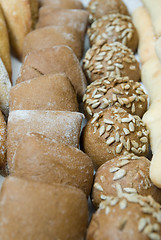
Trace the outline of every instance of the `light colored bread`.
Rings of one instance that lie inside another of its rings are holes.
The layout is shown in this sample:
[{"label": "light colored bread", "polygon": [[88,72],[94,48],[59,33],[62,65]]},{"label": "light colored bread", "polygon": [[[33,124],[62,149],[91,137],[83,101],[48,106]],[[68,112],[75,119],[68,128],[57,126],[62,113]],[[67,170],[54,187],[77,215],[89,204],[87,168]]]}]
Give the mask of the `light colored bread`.
[{"label": "light colored bread", "polygon": [[[161,137],[160,135],[160,140],[158,144],[157,143],[157,148],[153,154],[151,161],[150,172],[150,177],[154,185],[155,185],[159,188],[161,188],[161,172],[160,168],[161,160]],[[156,130],[158,129],[158,125],[154,125],[156,126]],[[161,124],[160,124],[159,128],[161,125]],[[161,120],[159,121],[161,122]]]},{"label": "light colored bread", "polygon": [[37,133],[45,135],[45,136],[70,145],[75,147],[79,147],[79,142],[80,132],[83,115],[80,113],[67,112],[59,111],[53,111],[31,110],[19,110],[10,112],[8,122],[7,153],[7,160],[10,169],[13,165],[13,158],[18,145],[24,136],[28,133]]},{"label": "light colored bread", "polygon": [[38,18],[39,4],[38,0],[29,0],[30,2],[30,6],[32,21],[32,29],[34,29],[36,25]]},{"label": "light colored bread", "polygon": [[[47,74],[65,73],[66,75],[70,80],[78,96],[79,100],[81,100],[86,88],[86,80],[78,60],[71,48],[70,48],[66,46],[55,46],[57,47],[48,48],[31,52],[26,57],[22,66],[21,71],[20,77],[17,79],[17,83],[37,77]],[[72,72],[71,69],[71,65],[72,67]]]},{"label": "light colored bread", "polygon": [[8,32],[6,24],[3,13],[0,5],[0,37],[1,35],[0,40],[0,56],[4,64],[11,80],[12,76],[12,70],[11,63],[10,52],[10,48]]},{"label": "light colored bread", "polygon": [[70,27],[58,26],[50,26],[48,27],[41,28],[33,31],[28,34],[27,35],[24,40],[23,53],[23,58],[30,52],[31,52],[35,50],[40,50],[44,48],[55,47],[53,46],[61,45],[65,45],[70,47],[74,52],[78,58],[79,59],[83,58],[82,57],[83,50],[83,46],[82,42],[78,33]]},{"label": "light colored bread", "polygon": [[16,85],[11,89],[10,96],[10,111],[19,110],[43,110],[66,111],[79,111],[76,93],[69,79],[63,74],[52,74],[50,75],[45,75],[29,80],[23,82]]},{"label": "light colored bread", "polygon": [[56,8],[67,9],[82,9],[83,7],[83,5],[80,0],[40,0],[40,6],[52,6]]},{"label": "light colored bread", "polygon": [[12,170],[11,174],[15,176],[24,178],[30,180],[34,180],[50,184],[57,183],[74,186],[81,189],[87,196],[90,194],[91,188],[93,181],[93,165],[91,159],[84,153],[76,148],[70,146],[45,137],[45,136],[38,134],[29,134],[24,137],[18,146],[16,152],[14,156],[14,167]]},{"label": "light colored bread", "polygon": [[13,177],[8,177],[3,184],[1,192],[0,207],[0,221],[1,223],[0,228],[1,238],[4,240],[14,239],[19,240],[33,240],[37,239],[42,240],[51,240],[56,239],[65,240],[82,240],[85,234],[88,221],[88,216],[87,201],[84,193],[80,190],[76,188],[59,184],[50,185],[41,183],[27,181],[25,180]]},{"label": "light colored bread", "polygon": [[143,64],[154,56],[155,56],[155,36],[150,16],[146,9],[142,6],[141,6],[134,11],[132,15],[132,19],[134,23],[138,33],[139,39],[138,52],[140,59],[141,63]]},{"label": "light colored bread", "polygon": [[161,63],[161,37],[160,37],[156,40],[155,47],[156,55],[157,55]]}]

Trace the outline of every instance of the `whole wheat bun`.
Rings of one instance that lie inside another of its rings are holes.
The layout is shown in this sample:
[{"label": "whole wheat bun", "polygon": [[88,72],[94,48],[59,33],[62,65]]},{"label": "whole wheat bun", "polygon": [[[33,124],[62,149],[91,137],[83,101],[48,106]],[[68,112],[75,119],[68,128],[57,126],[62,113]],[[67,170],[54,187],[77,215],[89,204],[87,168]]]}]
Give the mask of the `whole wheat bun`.
[{"label": "whole wheat bun", "polygon": [[147,156],[148,152],[149,133],[139,116],[129,114],[123,109],[119,108],[111,107],[102,112],[95,114],[89,121],[83,130],[82,139],[82,148],[85,153],[90,156],[94,164],[95,169],[96,169],[108,160],[112,159],[121,154],[133,153],[139,156]]},{"label": "whole wheat bun", "polygon": [[14,177],[8,177],[4,182],[2,188],[0,195],[1,195],[0,204],[0,219],[1,223],[0,228],[1,238],[4,240],[14,239],[19,240],[33,240],[37,239],[42,240],[51,240],[56,239],[65,240],[63,239],[72,240],[82,240],[85,234],[88,220],[88,213],[86,196],[82,191],[76,188],[59,184],[50,185],[41,183],[28,181]]},{"label": "whole wheat bun", "polygon": [[83,7],[83,5],[80,0],[55,0],[57,1],[53,0],[40,0],[39,3],[40,1],[40,6],[52,6],[58,9],[58,8],[62,9],[60,8],[65,9],[82,9]]},{"label": "whole wheat bun", "polygon": [[10,112],[8,120],[8,129],[7,144],[8,148],[7,153],[7,160],[9,167],[9,171],[13,166],[13,158],[18,145],[24,136],[28,133],[38,133],[50,138],[70,145],[75,147],[79,147],[79,140],[82,120],[83,116],[81,113],[64,111],[58,111],[28,110],[18,110]]},{"label": "whole wheat bun", "polygon": [[110,196],[117,196],[117,192],[115,186],[116,183],[119,183],[126,193],[137,193],[141,195],[146,196],[151,195],[157,202],[161,203],[161,190],[154,186],[150,179],[149,172],[150,162],[147,158],[135,156],[134,154],[130,154],[125,156],[122,155],[109,161],[108,161],[101,166],[96,173],[92,196],[92,201],[97,208],[102,200],[104,200]]},{"label": "whole wheat bun", "polygon": [[10,111],[19,110],[43,110],[66,111],[79,111],[76,93],[68,77],[64,74],[48,74],[50,75],[45,75],[25,81],[16,85],[11,89],[10,96]]},{"label": "whole wheat bun", "polygon": [[93,165],[91,159],[84,153],[76,148],[64,144],[53,139],[46,138],[45,136],[38,134],[27,134],[22,140],[19,144],[15,153],[13,161],[14,161],[14,166],[11,172],[13,176],[21,177],[30,180],[34,180],[50,184],[57,183],[74,186],[81,189],[87,196],[89,195],[93,181]]},{"label": "whole wheat bun", "polygon": [[[77,94],[80,101],[82,101],[81,100],[86,88],[86,80],[78,60],[72,49],[67,46],[61,45],[62,46],[58,46],[39,50],[31,52],[25,57],[21,70],[21,72],[20,76],[17,80],[16,83],[18,83],[43,75],[49,74],[64,73],[70,80]],[[72,67],[72,72],[71,69],[71,65]]]}]

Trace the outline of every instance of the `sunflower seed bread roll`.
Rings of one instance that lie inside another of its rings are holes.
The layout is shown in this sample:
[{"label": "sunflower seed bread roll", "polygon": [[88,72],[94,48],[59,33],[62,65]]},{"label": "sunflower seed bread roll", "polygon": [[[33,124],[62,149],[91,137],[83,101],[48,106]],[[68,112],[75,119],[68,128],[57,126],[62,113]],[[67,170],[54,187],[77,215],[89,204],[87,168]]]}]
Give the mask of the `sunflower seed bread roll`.
[{"label": "sunflower seed bread roll", "polygon": [[155,37],[152,24],[151,19],[149,14],[145,8],[141,6],[141,7],[138,8],[133,12],[132,17],[133,21],[138,33],[139,39],[138,52],[140,59],[141,63],[143,64],[147,61],[151,59],[151,57],[155,56]]}]

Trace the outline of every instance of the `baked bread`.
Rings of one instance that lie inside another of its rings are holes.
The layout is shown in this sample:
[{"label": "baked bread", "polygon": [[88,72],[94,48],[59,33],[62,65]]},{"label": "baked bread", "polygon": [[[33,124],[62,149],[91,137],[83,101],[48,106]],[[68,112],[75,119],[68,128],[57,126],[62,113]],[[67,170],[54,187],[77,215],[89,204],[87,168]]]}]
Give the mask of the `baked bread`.
[{"label": "baked bread", "polygon": [[92,196],[92,201],[97,208],[101,202],[110,196],[117,197],[117,191],[115,187],[116,183],[120,184],[122,188],[125,192],[130,193],[137,193],[143,196],[151,195],[157,202],[161,203],[161,190],[154,186],[151,181],[149,174],[150,162],[147,158],[135,156],[134,154],[130,154],[125,156],[122,155],[109,161],[108,161],[101,166],[96,173]]},{"label": "baked bread", "polygon": [[147,95],[142,88],[140,83],[128,79],[128,77],[120,78],[122,77],[115,78],[111,78],[105,77],[99,80],[96,80],[89,85],[88,86],[86,90],[85,94],[83,98],[85,115],[86,115],[88,119],[92,117],[95,113],[102,111],[112,106],[120,107],[126,110],[128,113],[140,116],[141,118],[147,109]]},{"label": "baked bread", "polygon": [[78,58],[79,59],[83,58],[82,57],[83,49],[83,45],[81,40],[77,32],[71,28],[70,27],[54,26],[51,26],[42,28],[33,31],[28,34],[27,35],[24,40],[23,53],[23,58],[30,52],[31,52],[35,50],[40,50],[44,48],[55,47],[53,46],[61,45],[65,45],[70,47],[74,52]]},{"label": "baked bread", "polygon": [[51,74],[45,75],[25,81],[12,87],[10,94],[10,111],[19,110],[43,110],[66,111],[79,111],[77,99],[75,91],[69,79],[63,74]]},{"label": "baked bread", "polygon": [[87,240],[105,240],[110,239],[125,240],[129,239],[130,240],[134,239],[141,240],[155,240],[160,239],[161,233],[161,206],[150,196],[143,196],[136,194],[124,192],[120,185],[121,184],[116,184],[117,192],[118,192],[117,197],[110,197],[105,201],[101,202],[100,207],[94,215],[88,229],[87,234]]},{"label": "baked bread", "polygon": [[28,133],[38,133],[50,138],[70,145],[75,147],[79,147],[79,141],[81,125],[83,116],[81,113],[71,112],[56,111],[28,110],[19,110],[10,112],[8,120],[7,152],[7,158],[9,169],[13,167],[13,157],[18,145],[24,136]]},{"label": "baked bread", "polygon": [[6,162],[7,158],[6,160],[7,155],[6,157],[7,146],[6,141],[7,143],[7,128],[6,123],[4,119],[4,117],[1,111],[0,112],[0,173],[3,174],[1,173],[5,174]]},{"label": "baked bread", "polygon": [[82,240],[85,234],[88,221],[88,216],[87,201],[84,193],[79,189],[69,186],[65,186],[61,184],[57,184],[51,185],[35,182],[26,181],[26,180],[13,177],[8,177],[3,184],[1,192],[0,207],[0,219],[1,223],[0,228],[1,238],[4,240],[14,239],[19,240],[32,240],[36,239],[43,240],[51,240],[56,239],[65,240],[63,239],[72,240]]},{"label": "baked bread", "polygon": [[34,25],[32,18],[32,13],[30,12],[33,12],[34,17],[35,15],[36,10],[31,10],[31,7],[35,6],[35,2],[37,2],[37,0],[22,0],[24,1],[18,0],[0,0],[1,7],[2,7],[5,18],[9,32],[10,37],[11,45],[15,54],[18,58],[22,58],[22,53],[24,38],[32,29],[33,23]]},{"label": "baked bread", "polygon": [[46,138],[45,136],[38,134],[27,134],[22,140],[19,144],[13,159],[14,163],[14,167],[10,173],[14,176],[21,177],[30,180],[34,180],[50,184],[57,183],[74,186],[81,189],[87,196],[90,194],[91,188],[93,181],[93,165],[91,160],[86,154],[79,150],[75,148],[56,141],[53,139]]},{"label": "baked bread", "polygon": [[88,30],[88,32],[90,43],[92,46],[93,44],[100,45],[107,43],[120,42],[126,46],[132,49],[133,52],[135,52],[138,44],[138,37],[136,29],[132,21],[131,17],[117,13],[116,14],[112,14],[106,15],[101,18],[100,18],[94,22]]},{"label": "baked bread", "polygon": [[94,45],[87,51],[85,57],[83,61],[83,68],[89,82],[92,82],[103,77],[121,77],[128,76],[130,80],[131,79],[135,81],[139,81],[140,77],[140,73],[139,64],[136,59],[131,49],[128,48],[122,44],[118,42],[114,42],[116,43],[107,44],[101,45],[103,46]]},{"label": "baked bread", "polygon": [[122,0],[91,0],[88,5],[87,11],[88,10],[90,14],[89,20],[90,18],[90,22],[96,21],[95,20],[100,18],[105,15],[118,13],[126,15],[129,15],[126,5],[124,4]]},{"label": "baked bread", "polygon": [[79,37],[83,43],[88,23],[88,12],[84,10],[74,9],[56,9],[55,7],[51,6],[47,6],[45,7],[40,8],[39,13],[39,20],[37,26],[39,28],[45,27],[48,26],[60,26],[69,27],[76,31],[79,35]]},{"label": "baked bread", "polygon": [[[55,46],[57,47],[48,48],[35,51],[32,52],[28,54],[24,60],[21,70],[21,72],[20,77],[17,79],[17,83],[37,77],[47,74],[65,73],[67,77],[71,80],[72,85],[73,85],[76,92],[79,100],[81,101],[81,100],[86,88],[86,80],[78,60],[71,48],[70,48],[66,46]],[[72,67],[72,72],[71,69],[71,65]]]},{"label": "baked bread", "polygon": [[67,9],[82,9],[83,7],[83,5],[80,0],[40,0],[40,6],[52,6],[58,9],[58,8]]},{"label": "baked bread", "polygon": [[83,131],[82,140],[82,147],[85,153],[90,156],[94,164],[95,169],[96,169],[108,160],[112,159],[121,154],[133,153],[139,156],[146,156],[148,152],[148,142],[149,140],[148,135],[148,131],[139,116],[129,114],[123,109],[119,108],[111,107],[102,112],[95,114],[89,121],[85,127]]},{"label": "baked bread", "polygon": [[32,29],[35,29],[38,19],[39,13],[39,0],[29,0],[30,4],[31,15],[32,19]]},{"label": "baked bread", "polygon": [[11,80],[12,76],[12,70],[11,63],[10,52],[10,48],[8,32],[6,24],[3,13],[1,8],[1,4],[0,7],[0,37],[1,35],[0,42],[0,56],[4,64]]}]

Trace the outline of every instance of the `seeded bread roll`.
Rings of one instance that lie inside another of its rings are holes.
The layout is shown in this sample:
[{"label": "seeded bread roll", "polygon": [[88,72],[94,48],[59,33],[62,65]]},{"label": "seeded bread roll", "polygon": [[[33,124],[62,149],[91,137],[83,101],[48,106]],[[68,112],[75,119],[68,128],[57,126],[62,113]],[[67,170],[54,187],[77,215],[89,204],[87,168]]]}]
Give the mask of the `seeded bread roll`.
[{"label": "seeded bread roll", "polygon": [[[71,48],[61,45],[63,46],[58,46],[50,48],[43,49],[31,52],[25,58],[21,69],[21,73],[19,78],[17,79],[17,83],[23,82],[23,81],[32,79],[33,78],[38,77],[42,75],[51,74],[64,73],[70,80],[77,94],[79,100],[81,101],[86,88],[86,80],[78,60]],[[72,72],[71,69],[71,65],[72,67]]]},{"label": "seeded bread roll", "polygon": [[118,42],[114,43],[108,44],[101,45],[103,46],[94,45],[87,51],[85,57],[83,61],[83,68],[89,82],[92,82],[103,77],[122,77],[127,76],[135,81],[139,81],[140,77],[140,73],[139,64],[136,59],[131,49],[128,48],[122,44]]},{"label": "seeded bread roll", "polygon": [[94,215],[88,229],[87,234],[87,240],[105,240],[110,239],[125,240],[129,239],[130,240],[134,239],[141,240],[159,240],[161,235],[161,206],[150,196],[147,197],[136,194],[124,192],[119,184],[116,184],[116,188],[118,193],[116,197],[108,197],[106,201],[101,202],[100,207]]},{"label": "seeded bread roll", "polygon": [[91,0],[88,5],[87,11],[88,10],[90,14],[89,18],[91,23],[92,22],[95,21],[95,20],[100,18],[105,15],[116,13],[124,14],[125,15],[129,15],[126,5],[124,4],[122,0]]},{"label": "seeded bread roll", "polygon": [[108,160],[112,159],[121,154],[134,153],[139,156],[146,156],[148,152],[148,132],[144,124],[139,116],[128,114],[124,109],[112,107],[102,112],[96,114],[90,120],[85,127],[83,131],[82,140],[82,147],[85,153],[90,156],[93,161],[95,169],[96,169]]},{"label": "seeded bread roll", "polygon": [[135,52],[138,44],[138,37],[136,29],[132,21],[131,17],[124,15],[117,13],[119,14],[114,14],[106,15],[94,22],[88,30],[88,33],[91,45],[95,44],[97,45],[101,45],[105,43],[121,42],[123,44],[128,47],[132,49],[133,52]]},{"label": "seeded bread roll", "polygon": [[120,156],[109,161],[108,161],[101,166],[96,173],[92,196],[92,200],[95,206],[98,207],[101,201],[108,199],[108,196],[117,196],[117,192],[115,186],[116,183],[119,183],[126,193],[137,193],[141,195],[146,196],[151,195],[157,202],[161,203],[161,190],[154,186],[151,181],[149,175],[150,162],[147,158],[135,156],[134,154],[130,154],[125,156]]},{"label": "seeded bread roll", "polygon": [[74,52],[78,58],[79,59],[81,59],[83,51],[83,45],[81,40],[77,32],[70,27],[54,26],[50,26],[48,27],[41,28],[33,31],[28,34],[27,35],[24,40],[23,53],[23,58],[30,52],[31,52],[35,50],[40,50],[44,48],[47,48],[59,45],[66,45],[70,47]]},{"label": "seeded bread roll", "polygon": [[48,26],[60,26],[69,27],[76,31],[79,35],[79,37],[83,43],[85,35],[88,23],[88,12],[84,10],[74,9],[56,9],[55,7],[51,6],[47,6],[45,7],[40,8],[39,13],[39,20],[37,26],[37,28],[40,28]]},{"label": "seeded bread roll", "polygon": [[29,80],[23,82],[12,87],[10,94],[10,111],[19,110],[43,110],[66,111],[79,111],[76,93],[69,79],[63,74],[51,74],[45,75]]},{"label": "seeded bread roll", "polygon": [[50,185],[41,183],[26,181],[26,180],[13,177],[8,177],[3,184],[1,192],[0,207],[0,228],[1,238],[4,240],[14,239],[19,240],[33,240],[37,239],[42,240],[51,240],[56,239],[65,240],[82,240],[85,234],[88,221],[88,216],[87,201],[84,193],[80,190],[74,187],[57,184]]},{"label": "seeded bread roll", "polygon": [[8,148],[7,153],[7,158],[9,169],[13,167],[13,157],[17,148],[17,146],[25,135],[28,133],[38,133],[50,138],[70,145],[75,147],[79,147],[79,140],[82,120],[83,116],[81,113],[71,112],[56,111],[30,110],[19,110],[10,112],[8,120],[8,131],[7,144]]},{"label": "seeded bread roll", "polygon": [[91,187],[93,182],[93,165],[91,159],[84,153],[76,148],[70,146],[45,137],[45,136],[38,134],[27,134],[22,140],[18,146],[16,152],[14,156],[14,167],[12,170],[11,174],[15,176],[24,178],[30,180],[34,180],[50,184],[57,183],[74,186],[81,189],[87,196],[90,194]]},{"label": "seeded bread roll", "polygon": [[115,78],[111,78],[105,77],[99,80],[96,80],[88,86],[84,96],[83,98],[84,106],[84,110],[86,115],[88,119],[90,118],[96,113],[106,109],[112,106],[120,107],[126,110],[128,113],[137,115],[141,117],[143,116],[147,109],[147,95],[142,88],[140,83],[128,79],[128,77],[120,78],[122,77]]},{"label": "seeded bread roll", "polygon": [[83,3],[82,5],[81,1],[77,0],[40,0],[40,6],[54,6],[55,8],[70,9],[82,9],[83,7]]}]

